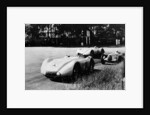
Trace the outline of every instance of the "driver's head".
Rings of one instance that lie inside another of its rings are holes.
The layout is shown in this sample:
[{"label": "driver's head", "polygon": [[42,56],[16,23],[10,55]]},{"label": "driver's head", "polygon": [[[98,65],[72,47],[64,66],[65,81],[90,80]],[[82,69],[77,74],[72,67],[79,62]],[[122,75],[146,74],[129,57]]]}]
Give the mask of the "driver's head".
[{"label": "driver's head", "polygon": [[84,55],[80,54],[77,55],[80,57],[84,57]]}]

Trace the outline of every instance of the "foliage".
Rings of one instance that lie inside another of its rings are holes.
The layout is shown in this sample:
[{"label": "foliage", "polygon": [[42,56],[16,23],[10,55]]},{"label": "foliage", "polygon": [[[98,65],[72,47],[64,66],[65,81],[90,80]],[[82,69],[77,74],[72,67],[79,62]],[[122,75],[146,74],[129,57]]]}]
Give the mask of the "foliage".
[{"label": "foliage", "polygon": [[[25,35],[26,33],[25,42],[26,40],[25,45],[28,46],[62,46],[80,46],[82,42],[83,43],[86,45],[90,46],[95,45],[114,45],[116,39],[120,39],[122,44],[123,43],[125,43],[122,40],[123,36],[125,39],[125,24],[26,24],[25,27]],[[87,45],[87,32],[88,30],[90,34],[90,38],[88,38],[90,42]]]}]

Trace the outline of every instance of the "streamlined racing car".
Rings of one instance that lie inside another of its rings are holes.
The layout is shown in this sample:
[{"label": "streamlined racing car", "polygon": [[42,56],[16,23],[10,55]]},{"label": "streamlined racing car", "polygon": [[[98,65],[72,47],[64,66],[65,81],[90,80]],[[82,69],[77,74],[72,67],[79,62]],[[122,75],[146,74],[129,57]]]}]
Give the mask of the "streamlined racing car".
[{"label": "streamlined racing car", "polygon": [[101,58],[101,63],[104,64],[106,63],[104,62],[120,62],[123,58],[123,56],[124,54],[118,51],[108,54],[104,54]]},{"label": "streamlined racing car", "polygon": [[86,49],[85,47],[84,49],[82,48],[78,49],[76,52],[77,55],[92,56],[93,58],[98,57],[100,58],[101,56],[101,49],[95,46],[96,47]]},{"label": "streamlined racing car", "polygon": [[80,76],[82,72],[88,72],[93,71],[94,67],[94,61],[92,57],[91,56],[85,57],[83,55],[81,56],[64,56],[66,57],[51,60],[50,58],[45,59],[42,64],[41,68],[41,72],[44,76],[54,79],[60,77],[66,77],[66,76],[70,77],[71,80],[73,78],[75,80]]}]

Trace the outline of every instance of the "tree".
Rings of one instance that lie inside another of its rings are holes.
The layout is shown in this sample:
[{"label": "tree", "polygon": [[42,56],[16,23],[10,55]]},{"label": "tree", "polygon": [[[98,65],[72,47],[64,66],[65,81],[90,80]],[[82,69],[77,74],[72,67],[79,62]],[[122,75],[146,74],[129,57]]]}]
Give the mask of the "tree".
[{"label": "tree", "polygon": [[[108,41],[111,45],[115,39],[119,39],[122,40],[122,37],[125,37],[125,25],[123,24],[26,24],[25,27],[25,32],[26,38],[25,36],[26,43],[30,43],[31,46],[35,46],[46,45],[50,46],[53,45],[55,46],[61,44],[69,46],[74,45],[81,45],[81,42],[85,44],[86,44],[86,40],[90,41],[90,44],[87,45],[102,45],[102,44],[106,45]],[[90,33],[90,37],[87,38],[87,31],[91,32]]]}]

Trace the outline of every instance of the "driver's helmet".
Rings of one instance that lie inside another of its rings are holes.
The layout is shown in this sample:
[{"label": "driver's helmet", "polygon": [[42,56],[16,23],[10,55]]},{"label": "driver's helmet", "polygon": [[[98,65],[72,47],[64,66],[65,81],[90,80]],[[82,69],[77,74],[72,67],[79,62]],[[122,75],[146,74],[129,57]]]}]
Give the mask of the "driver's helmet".
[{"label": "driver's helmet", "polygon": [[85,56],[79,53],[77,56],[80,57],[85,57]]},{"label": "driver's helmet", "polygon": [[66,55],[65,58],[71,57],[70,56],[70,55]]},{"label": "driver's helmet", "polygon": [[117,49],[115,53],[118,54],[120,53]]},{"label": "driver's helmet", "polygon": [[99,48],[96,46],[94,46],[94,48]]}]

